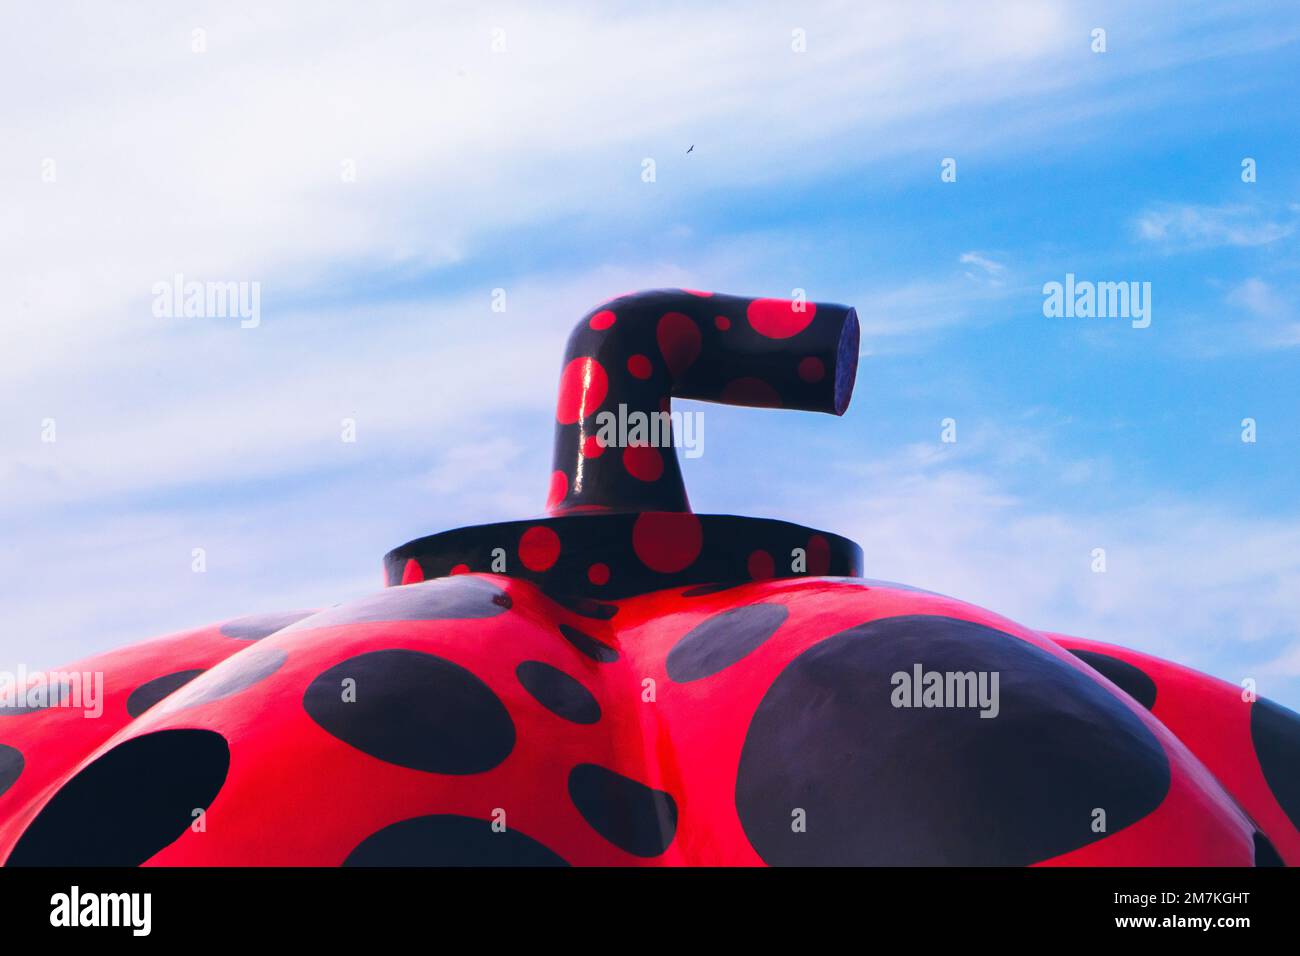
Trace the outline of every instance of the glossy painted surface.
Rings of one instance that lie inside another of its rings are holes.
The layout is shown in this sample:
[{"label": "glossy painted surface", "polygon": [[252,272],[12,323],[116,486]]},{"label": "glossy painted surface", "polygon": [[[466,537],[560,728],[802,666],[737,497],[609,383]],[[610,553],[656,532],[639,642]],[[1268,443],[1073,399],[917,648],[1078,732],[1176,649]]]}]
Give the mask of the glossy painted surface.
[{"label": "glossy painted surface", "polygon": [[[1300,865],[1300,714],[1247,692],[1243,688],[1168,661],[1114,645],[1057,634],[1049,634],[1059,645],[1080,655],[1120,688],[1148,706],[1152,715],[1184,743],[1264,831],[1288,865]],[[1115,660],[1127,666],[1115,670]]]},{"label": "glossy painted surface", "polygon": [[672,443],[607,446],[612,431],[600,432],[602,412],[627,423],[643,417],[670,413],[672,397],[765,408],[779,408],[842,414],[849,404],[857,371],[859,326],[855,310],[841,305],[743,297],[672,289],[628,294],[598,306],[577,323],[565,350],[557,403],[553,466],[546,506],[553,513],[592,509],[631,511],[682,512],[691,510]]},{"label": "glossy painted surface", "polygon": [[63,670],[103,674],[105,698],[98,717],[67,707],[0,708],[0,856],[7,864],[304,865],[1263,865],[1300,862],[1300,717],[1266,701],[1243,701],[1239,689],[1161,660],[1096,643],[1032,631],[980,608],[913,588],[862,579],[862,550],[842,536],[776,520],[690,513],[672,449],[639,478],[611,446],[592,454],[588,422],[613,402],[654,409],[671,395],[842,413],[856,372],[857,320],[851,309],[673,291],[624,296],[583,317],[565,355],[548,517],[459,529],[414,540],[386,555],[384,590],[331,608],[237,619],[93,657]]},{"label": "glossy painted surface", "polygon": [[856,576],[862,572],[862,551],[855,543],[838,535],[782,521],[726,515],[699,515],[687,512],[597,512],[571,514],[457,529],[410,542],[384,556],[387,584],[409,584],[436,577],[502,568],[512,577],[530,581],[562,601],[573,598],[590,602],[645,593],[670,587],[810,575]]},{"label": "glossy painted surface", "polygon": [[[72,667],[104,669],[109,694],[102,719],[53,709],[5,718],[4,740],[38,750],[0,801],[0,853],[8,854],[37,813],[52,814],[40,840],[19,847],[12,862],[74,861],[107,830],[109,860],[172,865],[337,865],[348,861],[445,863],[562,861],[576,865],[758,865],[763,863],[1252,864],[1256,826],[1167,725],[1048,638],[957,600],[857,579],[759,581],[686,598],[678,588],[618,601],[608,621],[574,614],[522,580],[472,574],[396,588],[306,617],[255,642],[210,628]],[[914,660],[933,670],[1001,669],[1000,713],[986,721],[973,709],[908,710],[876,705]],[[62,809],[49,797],[76,772],[95,772],[96,804],[110,807],[167,794],[151,805],[173,823],[165,838],[129,816],[105,820],[83,805]],[[221,756],[201,747],[117,758],[131,741],[179,730],[210,731],[229,746],[229,765],[214,796],[197,792]],[[1294,852],[1295,828],[1268,810],[1257,770],[1243,757],[1235,761],[1255,789],[1234,791],[1282,853]],[[133,720],[126,709],[132,692],[182,668],[207,670]],[[392,842],[375,835],[396,824],[432,816]],[[518,843],[491,843],[494,814]],[[192,805],[207,807],[204,833],[189,829]],[[1107,810],[1109,832],[1092,830],[1094,807]],[[356,701],[340,700],[350,677]],[[1229,735],[1227,752],[1249,753]],[[801,810],[807,830],[790,829]]]}]

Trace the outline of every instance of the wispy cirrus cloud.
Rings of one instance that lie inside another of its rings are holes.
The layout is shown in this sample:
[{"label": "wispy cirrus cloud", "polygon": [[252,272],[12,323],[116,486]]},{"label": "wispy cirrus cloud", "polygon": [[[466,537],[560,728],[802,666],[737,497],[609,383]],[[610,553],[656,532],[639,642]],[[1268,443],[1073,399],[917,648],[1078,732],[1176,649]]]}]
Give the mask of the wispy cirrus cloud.
[{"label": "wispy cirrus cloud", "polygon": [[1293,204],[1284,209],[1271,211],[1259,205],[1247,204],[1204,205],[1184,204],[1180,205],[1162,205],[1143,212],[1134,220],[1134,230],[1139,239],[1156,244],[1168,251],[1199,250],[1226,246],[1241,247],[1264,246],[1293,236],[1300,221],[1300,208]]},{"label": "wispy cirrus cloud", "polygon": [[[1168,495],[1140,499],[1104,512],[1069,505],[1073,486],[1114,480],[1110,461],[1062,461],[1051,429],[979,428],[953,445],[918,444],[867,466],[843,460],[835,465],[852,473],[854,493],[829,503],[790,501],[788,507],[809,522],[834,524],[865,547],[867,576],[912,584],[995,609],[1031,626],[1122,644],[1186,663],[1234,682],[1256,676],[1265,694],[1293,701],[1300,686],[1300,638],[1293,623],[1300,618],[1300,519],[1245,518],[1225,506]],[[1025,458],[1052,460],[1056,505],[1030,499],[1008,479],[1025,473]],[[1105,572],[1095,572],[1094,548],[1105,549]]]},{"label": "wispy cirrus cloud", "polygon": [[[96,354],[105,342],[148,348],[163,334],[149,312],[149,287],[180,272],[193,278],[260,280],[269,298],[327,290],[338,273],[394,278],[471,268],[512,232],[559,222],[643,214],[648,186],[640,180],[643,158],[658,161],[656,193],[673,210],[737,182],[736,157],[744,157],[742,177],[753,185],[799,179],[897,155],[943,137],[917,116],[946,116],[1015,95],[1028,109],[1062,82],[1052,64],[1069,8],[1062,2],[1004,1],[981,8],[923,3],[914,10],[829,3],[804,7],[796,20],[777,8],[703,7],[683,17],[620,8],[603,15],[564,4],[544,12],[509,3],[487,13],[467,4],[401,4],[365,17],[344,16],[322,4],[285,3],[273,14],[211,8],[200,24],[166,3],[120,10],[105,35],[93,34],[73,10],[16,11],[9,35],[28,39],[5,50],[5,72],[42,91],[38,110],[18,102],[7,118],[6,150],[20,170],[0,180],[0,205],[16,228],[0,227],[0,283],[14,302],[0,367],[10,381]],[[950,80],[929,83],[930,63],[940,57]],[[310,49],[313,55],[286,67],[286,49]],[[837,138],[843,149],[809,150],[808,142]],[[191,50],[195,26],[205,30],[205,51]],[[806,51],[791,49],[796,28],[807,36]]]},{"label": "wispy cirrus cloud", "polygon": [[975,251],[963,252],[959,257],[959,263],[973,267],[964,273],[967,277],[976,281],[986,282],[992,285],[1000,285],[1006,269],[1004,265],[986,254]]},{"label": "wispy cirrus cloud", "polygon": [[1244,327],[1251,342],[1263,348],[1292,348],[1300,346],[1300,317],[1293,296],[1286,294],[1272,283],[1258,276],[1252,276],[1233,286],[1225,296],[1225,302],[1231,308],[1245,314]]}]

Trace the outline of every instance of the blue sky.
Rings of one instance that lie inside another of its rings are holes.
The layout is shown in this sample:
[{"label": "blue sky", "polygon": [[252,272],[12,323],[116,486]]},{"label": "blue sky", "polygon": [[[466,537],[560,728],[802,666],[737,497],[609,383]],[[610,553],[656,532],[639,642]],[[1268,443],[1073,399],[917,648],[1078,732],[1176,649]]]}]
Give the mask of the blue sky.
[{"label": "blue sky", "polygon": [[[1300,707],[1300,371],[1299,9],[1288,3],[1047,3],[635,7],[387,4],[142,5],[97,23],[63,8],[28,7],[0,43],[7,148],[0,157],[0,331],[0,579],[4,592],[0,668],[52,666],[129,641],[242,613],[335,603],[377,587],[381,554],[408,539],[451,526],[538,513],[545,495],[555,381],[566,331],[587,307],[624,290],[669,284],[856,305],[865,327],[857,397],[844,419],[708,406],[705,456],[683,464],[696,510],[771,515],[843,532],[864,544],[868,572],[978,602],[1026,624],[1136,646],[1236,681],[1253,676],[1264,694]],[[149,290],[178,272],[197,280],[261,282],[262,323],[154,317]],[[1043,285],[1065,277],[1152,283],[1152,323],[1043,317]],[[958,442],[940,443],[940,421],[957,420]],[[357,442],[338,440],[343,417],[356,418]],[[1257,443],[1239,440],[1244,417],[1258,421]],[[1089,569],[1094,547],[1107,549],[1106,574]],[[943,158],[957,160],[957,182],[940,182]],[[1242,158],[1257,160],[1257,182],[1241,182]],[[191,572],[192,548],[206,549],[208,571]],[[507,290],[507,312],[490,311],[492,289]],[[57,422],[57,442],[40,442],[44,419]],[[1090,50],[1095,27],[1106,29],[1106,53]],[[656,182],[641,181],[643,158],[656,159]],[[790,49],[793,30],[806,31],[806,53]]]}]

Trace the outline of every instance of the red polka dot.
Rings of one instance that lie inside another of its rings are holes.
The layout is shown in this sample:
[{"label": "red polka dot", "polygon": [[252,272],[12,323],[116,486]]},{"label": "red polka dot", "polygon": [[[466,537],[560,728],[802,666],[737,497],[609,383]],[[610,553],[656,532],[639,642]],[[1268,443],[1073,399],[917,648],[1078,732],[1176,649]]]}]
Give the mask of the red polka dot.
[{"label": "red polka dot", "polygon": [[587,436],[584,440],[581,447],[582,451],[582,455],[586,458],[597,458],[601,456],[605,449],[598,436],[593,434]]},{"label": "red polka dot", "polygon": [[699,356],[701,348],[701,333],[696,323],[684,314],[676,312],[668,312],[660,318],[656,331],[657,343],[671,374],[676,377],[686,370]]},{"label": "red polka dot", "polygon": [[660,399],[660,409],[662,412],[669,413],[671,412],[671,396],[666,396]]},{"label": "red polka dot", "polygon": [[[815,315],[816,307],[814,303],[798,303],[788,300],[766,299],[755,299],[748,305],[747,316],[752,327],[760,334],[766,337],[777,339],[789,338],[804,330],[812,321]],[[796,305],[802,306],[801,310],[796,311]]]},{"label": "red polka dot", "polygon": [[808,574],[820,576],[828,574],[830,567],[830,543],[824,536],[814,535],[809,538],[806,549]]},{"label": "red polka dot", "polygon": [[595,563],[590,566],[587,573],[588,579],[593,585],[602,586],[609,582],[610,576],[610,570],[607,564],[601,563]]},{"label": "red polka dot", "polygon": [[715,317],[714,322],[717,329],[723,331],[729,330],[731,326],[731,322],[728,317],[719,315]]},{"label": "red polka dot", "polygon": [[557,470],[552,473],[550,480],[546,502],[547,509],[553,509],[564,499],[568,490],[568,477],[562,470]]},{"label": "red polka dot", "polygon": [[753,580],[765,580],[773,578],[775,574],[774,560],[768,552],[761,550],[756,550],[749,555],[747,563],[748,573]]},{"label": "red polka dot", "polygon": [[580,357],[570,361],[562,371],[557,409],[557,421],[561,424],[572,424],[594,413],[606,396],[608,389],[608,377],[605,370],[594,358]]},{"label": "red polka dot", "polygon": [[630,373],[635,377],[643,380],[649,378],[653,369],[649,358],[644,355],[637,354],[632,356],[628,359],[627,366]]},{"label": "red polka dot", "polygon": [[535,572],[546,571],[556,562],[561,550],[559,538],[555,531],[550,528],[542,526],[535,526],[525,531],[520,540],[518,550],[519,557],[526,568]]},{"label": "red polka dot", "polygon": [[593,315],[589,322],[589,326],[595,330],[604,330],[609,328],[615,323],[616,319],[615,313],[609,310],[602,310]]},{"label": "red polka dot", "polygon": [[701,524],[694,514],[687,512],[645,512],[638,516],[634,524],[632,534],[633,549],[639,559],[650,569],[662,573],[673,573],[683,570],[695,561],[701,550],[703,541]]},{"label": "red polka dot", "polygon": [[705,291],[690,289],[685,289],[681,291],[684,291],[696,296],[706,298],[711,297],[715,293]]},{"label": "red polka dot", "polygon": [[825,372],[825,368],[823,362],[819,359],[815,357],[806,357],[798,364],[798,373],[801,379],[810,383],[815,383],[820,381],[824,378]]},{"label": "red polka dot", "polygon": [[663,459],[658,449],[647,445],[626,447],[623,452],[623,464],[629,474],[641,481],[648,482],[656,481],[663,473]]},{"label": "red polka dot", "polygon": [[423,569],[415,559],[408,559],[404,567],[401,582],[403,585],[420,582],[424,580],[424,576]]},{"label": "red polka dot", "polygon": [[470,569],[468,565],[461,563],[463,564],[458,564],[453,567],[450,572],[451,575],[458,575],[470,573]]},{"label": "red polka dot", "polygon": [[779,393],[769,383],[757,378],[748,377],[734,380],[724,387],[721,396],[722,403],[754,407],[780,408],[782,404]]}]

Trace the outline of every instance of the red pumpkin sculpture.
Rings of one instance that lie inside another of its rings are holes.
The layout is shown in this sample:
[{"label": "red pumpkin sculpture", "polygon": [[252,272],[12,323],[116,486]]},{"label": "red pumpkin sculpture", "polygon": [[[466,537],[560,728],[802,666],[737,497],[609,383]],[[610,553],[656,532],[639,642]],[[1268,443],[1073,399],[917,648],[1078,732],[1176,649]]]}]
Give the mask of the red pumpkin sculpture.
[{"label": "red pumpkin sculpture", "polygon": [[[410,542],[386,555],[387,589],[328,609],[240,618],[99,655],[65,669],[44,702],[0,708],[0,856],[9,865],[476,865],[489,864],[664,865],[854,864],[1257,865],[1300,862],[1300,717],[1237,687],[1140,653],[1027,628],[953,598],[863,578],[862,550],[841,536],[777,520],[691,513],[668,432],[672,397],[843,414],[855,382],[859,328],[852,308],[669,290],[621,296],[586,315],[568,342],[560,389],[547,516],[449,531]],[[93,720],[66,704],[67,680],[103,674],[102,714]]]}]

